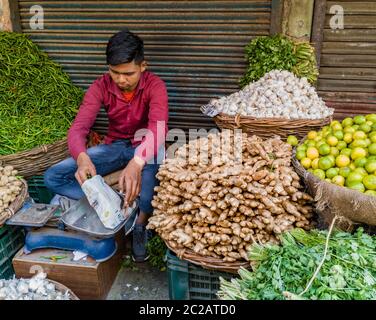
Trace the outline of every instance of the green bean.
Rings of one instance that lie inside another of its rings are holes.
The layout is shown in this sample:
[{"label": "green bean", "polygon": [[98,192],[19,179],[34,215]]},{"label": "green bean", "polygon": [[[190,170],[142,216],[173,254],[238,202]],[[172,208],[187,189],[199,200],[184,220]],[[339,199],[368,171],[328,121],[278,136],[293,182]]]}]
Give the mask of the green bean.
[{"label": "green bean", "polygon": [[11,32],[0,32],[0,156],[26,150],[40,145],[53,143],[65,137],[68,129],[76,114],[83,95],[83,90],[73,84],[70,78],[63,70],[61,66],[54,61],[25,35]]}]

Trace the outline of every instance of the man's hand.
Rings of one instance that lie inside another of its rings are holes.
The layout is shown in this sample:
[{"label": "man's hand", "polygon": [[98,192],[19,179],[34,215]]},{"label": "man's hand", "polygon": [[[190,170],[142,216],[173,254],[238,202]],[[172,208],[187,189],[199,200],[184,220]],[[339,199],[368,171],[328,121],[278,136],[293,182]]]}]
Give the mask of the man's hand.
[{"label": "man's hand", "polygon": [[141,173],[144,165],[142,162],[138,161],[133,158],[128,164],[122,172],[119,178],[119,186],[121,193],[125,193],[124,202],[124,207],[131,205],[136,198],[140,193],[141,189]]},{"label": "man's hand", "polygon": [[77,162],[78,168],[75,174],[75,176],[80,185],[81,185],[85,182],[84,181],[88,179],[88,176],[92,176],[91,177],[96,175],[96,169],[90,158],[86,153],[82,152],[83,153],[80,153],[77,159]]}]

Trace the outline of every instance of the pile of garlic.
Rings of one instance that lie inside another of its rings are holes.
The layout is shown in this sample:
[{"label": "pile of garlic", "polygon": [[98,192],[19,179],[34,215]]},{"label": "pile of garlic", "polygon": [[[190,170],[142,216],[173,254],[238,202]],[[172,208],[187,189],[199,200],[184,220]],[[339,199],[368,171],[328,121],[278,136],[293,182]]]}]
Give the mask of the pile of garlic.
[{"label": "pile of garlic", "polygon": [[239,114],[243,116],[249,116],[259,118],[274,118],[297,119],[322,119],[332,115],[335,110],[327,107],[325,103],[318,95],[314,87],[310,85],[306,78],[298,78],[292,73],[287,71],[273,70],[256,82],[249,84],[241,90],[230,95],[222,97],[218,99],[212,99],[208,104],[212,106],[220,113],[231,115]]},{"label": "pile of garlic", "polygon": [[46,273],[39,272],[37,275],[30,279],[22,279],[0,280],[0,300],[70,300],[70,295],[68,291],[64,292],[57,290],[54,283],[52,283],[46,279]]},{"label": "pile of garlic", "polygon": [[12,217],[12,212],[8,209],[10,205],[17,197],[21,193],[22,183],[16,176],[19,172],[12,167],[13,166],[0,167],[0,225],[8,218]]}]

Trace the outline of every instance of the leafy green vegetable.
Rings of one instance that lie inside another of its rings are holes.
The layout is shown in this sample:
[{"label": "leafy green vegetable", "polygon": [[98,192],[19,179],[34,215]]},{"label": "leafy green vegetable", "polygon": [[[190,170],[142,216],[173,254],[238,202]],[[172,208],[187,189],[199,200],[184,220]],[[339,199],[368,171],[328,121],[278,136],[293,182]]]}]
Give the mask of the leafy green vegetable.
[{"label": "leafy green vegetable", "polygon": [[53,61],[35,44],[24,34],[8,32],[0,32],[0,142],[0,156],[30,149],[39,145],[52,143],[64,138],[76,113],[83,96],[83,90],[72,84],[69,77],[58,64]]},{"label": "leafy green vegetable", "polygon": [[128,269],[132,271],[139,271],[139,268],[136,266],[134,261],[132,260],[131,256],[127,255],[129,256],[125,256],[122,262],[122,268]]},{"label": "leafy green vegetable", "polygon": [[247,71],[240,81],[241,88],[252,82],[257,81],[267,73],[273,70],[286,70],[292,72],[299,77],[306,77],[309,82],[314,83],[317,81],[318,72],[314,49],[308,42],[298,42],[296,43],[284,36],[280,35],[276,35],[272,36],[264,36],[258,37],[250,42],[245,48],[246,58],[248,65]]},{"label": "leafy green vegetable", "polygon": [[155,235],[147,244],[147,251],[149,255],[149,262],[152,266],[157,268],[162,271],[166,270],[166,264],[165,257],[167,248],[164,242],[160,237],[159,235]]},{"label": "leafy green vegetable", "polygon": [[354,234],[335,231],[329,241],[329,249],[327,257],[320,271],[307,292],[301,296],[299,295],[305,288],[312,276],[323,255],[327,231],[315,231],[307,232],[301,229],[295,229],[282,235],[282,241],[281,246],[273,245],[253,245],[249,253],[250,259],[256,264],[254,272],[243,269],[239,271],[240,278],[229,281],[221,279],[221,287],[218,295],[223,299],[267,300],[272,299],[321,299],[342,300],[359,299],[363,300],[376,299],[376,238],[364,233],[360,227]]}]

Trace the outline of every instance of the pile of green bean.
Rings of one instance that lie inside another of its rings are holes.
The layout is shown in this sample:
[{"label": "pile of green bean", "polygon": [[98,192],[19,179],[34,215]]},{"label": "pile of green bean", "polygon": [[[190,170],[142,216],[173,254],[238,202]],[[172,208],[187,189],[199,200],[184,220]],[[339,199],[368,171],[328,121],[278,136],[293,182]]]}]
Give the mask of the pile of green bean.
[{"label": "pile of green bean", "polygon": [[24,34],[8,32],[0,32],[0,155],[5,155],[27,150],[40,145],[53,143],[65,137],[68,129],[76,114],[83,96],[83,90],[72,83],[69,77],[62,69],[60,65],[53,61],[35,44]]}]

